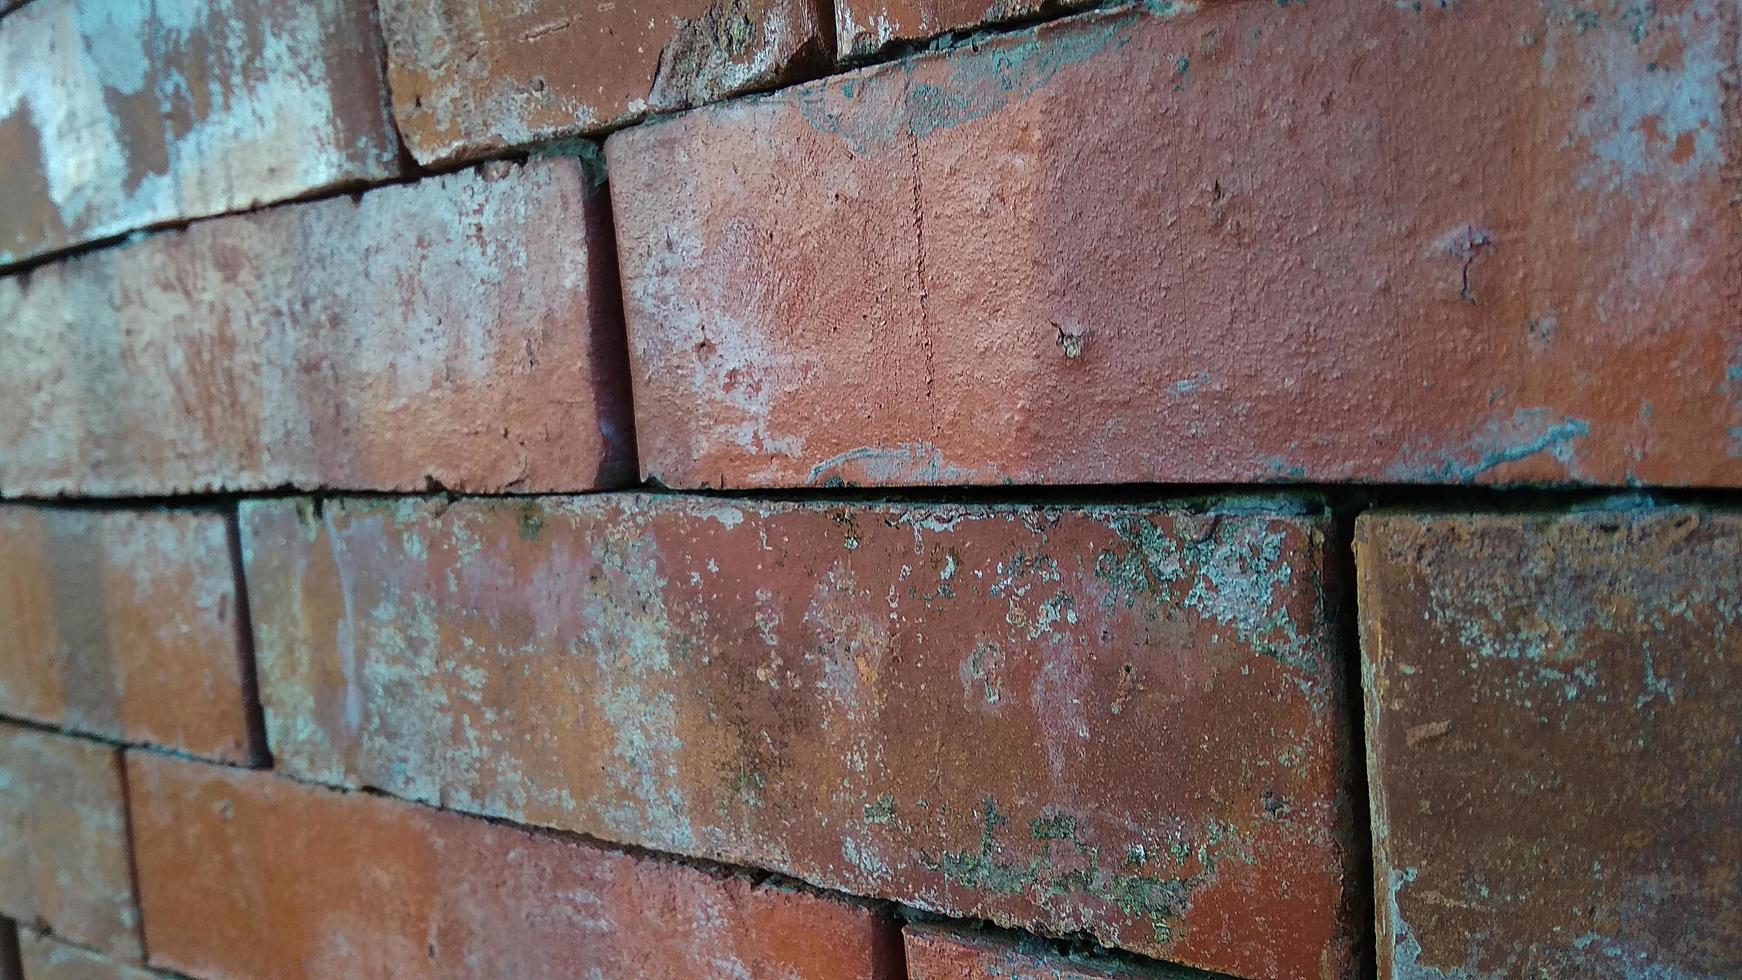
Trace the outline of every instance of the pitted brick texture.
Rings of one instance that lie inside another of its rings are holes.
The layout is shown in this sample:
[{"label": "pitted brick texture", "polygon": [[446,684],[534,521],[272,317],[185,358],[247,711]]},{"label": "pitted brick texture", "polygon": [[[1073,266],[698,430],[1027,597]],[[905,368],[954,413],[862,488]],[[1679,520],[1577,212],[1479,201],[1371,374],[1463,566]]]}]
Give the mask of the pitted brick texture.
[{"label": "pitted brick texture", "polygon": [[0,647],[0,713],[121,741],[153,744],[229,762],[247,763],[257,755],[248,713],[254,696],[249,682],[229,516],[213,510],[103,510],[0,504],[0,621],[6,628]]},{"label": "pitted brick texture", "polygon": [[755,884],[749,877],[712,873],[388,799],[315,788],[268,775],[131,752],[128,759],[142,900],[153,965],[202,976],[576,977],[745,977],[751,980],[896,980],[896,927],[871,908],[811,894]]},{"label": "pitted brick texture", "polygon": [[413,154],[424,164],[474,157],[516,145],[612,128],[651,112],[666,112],[819,74],[832,60],[833,40],[827,5],[808,0],[639,0],[584,5],[565,0],[383,0],[382,17],[388,44],[395,116]]},{"label": "pitted brick texture", "polygon": [[608,139],[644,474],[676,487],[1250,481],[1742,485],[1742,226],[1735,200],[1739,7],[1727,0],[1596,6],[1479,1],[1451,4],[1221,3],[1085,16],[620,132]]},{"label": "pitted brick texture", "polygon": [[0,723],[0,915],[26,923],[41,923],[71,941],[134,962],[142,955],[138,913],[131,880],[126,799],[119,749],[96,742]]},{"label": "pitted brick texture", "polygon": [[383,490],[443,488],[473,492],[584,490],[632,478],[634,462],[607,204],[589,167],[574,158],[545,158],[518,165],[501,164],[342,198],[214,220],[0,281],[0,401],[18,409],[0,416],[0,494],[134,495],[292,486]]},{"label": "pitted brick texture", "polygon": [[1543,516],[1400,514],[1362,518],[1357,536],[1382,975],[1403,978],[1454,976],[1715,977],[1742,974],[1742,768],[1735,763],[1742,725],[1742,521],[1735,513],[1674,509]]},{"label": "pitted brick texture", "polygon": [[0,173],[6,174],[6,193],[0,196],[0,266],[145,227],[221,213],[398,175],[399,144],[389,117],[380,38],[370,0],[156,0],[150,4],[99,0],[37,0],[7,15],[0,36]]},{"label": "pitted brick texture", "polygon": [[778,870],[823,886],[1054,933],[1085,931],[1128,949],[1245,974],[1345,976],[1354,936],[1343,666],[1333,623],[1336,590],[1321,517],[1235,510],[786,504],[640,495],[541,500],[245,502],[242,516],[270,744],[279,766],[302,775],[664,850]]}]

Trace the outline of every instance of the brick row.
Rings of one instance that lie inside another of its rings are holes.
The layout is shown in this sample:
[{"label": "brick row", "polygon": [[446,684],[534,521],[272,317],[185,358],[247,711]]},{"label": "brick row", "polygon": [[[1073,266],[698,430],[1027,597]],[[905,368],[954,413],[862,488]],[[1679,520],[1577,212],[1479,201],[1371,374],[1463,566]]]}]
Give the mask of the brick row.
[{"label": "brick row", "polygon": [[372,3],[361,0],[311,0],[283,5],[259,0],[161,0],[141,4],[91,0],[37,0],[7,15],[0,36],[0,171],[7,174],[7,193],[0,196],[0,266],[133,230],[235,210],[395,176],[400,172],[398,142],[388,110],[382,48]]},{"label": "brick row", "polygon": [[805,977],[820,980],[892,980],[899,975],[898,935],[886,916],[867,906],[615,851],[380,797],[311,787],[260,772],[224,768],[149,754],[128,754],[141,896],[154,965],[199,976],[605,977]]},{"label": "brick row", "polygon": [[1715,977],[1742,975],[1742,737],[1742,524],[1735,513],[1680,509],[1547,515],[1385,514],[1361,519],[1357,537],[1381,976],[1445,976]]},{"label": "brick row", "polygon": [[0,916],[45,927],[68,940],[130,962],[138,962],[142,954],[139,916],[133,887],[128,839],[127,797],[120,750],[91,741],[0,723]]},{"label": "brick row", "polygon": [[1247,975],[1346,976],[1357,929],[1342,659],[1334,623],[1337,590],[1325,516],[1286,509],[867,505],[759,503],[635,494],[540,500],[246,501],[241,513],[268,733],[276,764],[302,776],[688,855],[777,870],[825,887],[1053,933],[1089,932],[1110,945]]},{"label": "brick row", "polygon": [[120,741],[153,744],[228,762],[251,763],[263,748],[252,725],[253,688],[241,614],[231,517],[212,510],[100,510],[16,505],[0,505],[0,621],[8,625],[0,660],[0,714]]},{"label": "brick row", "polygon": [[146,495],[291,486],[386,490],[439,487],[476,492],[587,489],[633,477],[634,462],[608,209],[594,170],[578,158],[558,157],[464,172],[364,194],[222,218],[0,280],[0,402],[17,410],[0,414],[0,495]]},{"label": "brick row", "polygon": [[671,487],[1289,481],[1742,485],[1742,351],[1735,281],[1742,262],[1742,212],[1735,207],[1737,54],[1742,14],[1731,0],[1667,0],[1646,8],[1470,1],[1453,4],[1182,4],[1078,17],[617,132],[608,141],[643,473]]},{"label": "brick row", "polygon": [[513,0],[485,3],[474,0],[383,0],[381,12],[387,43],[395,118],[414,157],[426,164],[472,158],[516,145],[614,128],[650,113],[665,112],[822,73],[833,59],[833,38],[827,3],[810,0],[663,0],[645,4],[601,4],[582,11],[570,0]]}]

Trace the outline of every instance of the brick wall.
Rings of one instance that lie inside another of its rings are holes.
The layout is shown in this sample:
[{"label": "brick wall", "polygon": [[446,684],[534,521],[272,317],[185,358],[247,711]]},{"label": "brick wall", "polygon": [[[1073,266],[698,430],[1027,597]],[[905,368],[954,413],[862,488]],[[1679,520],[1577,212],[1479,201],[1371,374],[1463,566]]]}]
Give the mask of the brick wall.
[{"label": "brick wall", "polygon": [[1726,977],[1742,975],[1742,12],[1737,1],[956,3],[883,0],[442,0],[0,1],[0,978],[562,977],[931,980],[1174,978]]}]

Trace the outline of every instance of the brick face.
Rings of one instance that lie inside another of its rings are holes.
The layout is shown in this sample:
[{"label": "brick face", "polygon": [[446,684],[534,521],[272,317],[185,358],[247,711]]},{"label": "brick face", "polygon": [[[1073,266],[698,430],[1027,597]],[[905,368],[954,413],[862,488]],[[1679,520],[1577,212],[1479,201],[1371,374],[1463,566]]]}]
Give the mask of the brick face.
[{"label": "brick face", "polygon": [[474,157],[520,144],[611,128],[651,112],[665,112],[816,74],[831,61],[833,45],[827,5],[810,0],[653,0],[584,6],[571,0],[439,0],[383,0],[382,17],[388,45],[395,117],[413,154],[424,164]]},{"label": "brick face", "polygon": [[1742,724],[1736,708],[1742,681],[1742,522],[1734,513],[1675,509],[1543,516],[1388,515],[1362,519],[1357,534],[1382,976],[1732,976],[1742,972],[1742,770],[1734,762]]},{"label": "brick face", "polygon": [[632,477],[634,463],[606,202],[580,159],[550,158],[432,178],[416,184],[208,222],[0,282],[0,400],[20,409],[0,416],[0,494],[138,495],[293,486],[387,490],[441,486],[460,491],[587,489]]},{"label": "brick face", "polygon": [[1736,275],[1742,263],[1728,82],[1737,69],[1738,7],[1727,0],[1677,0],[1635,15],[1493,1],[1450,4],[1215,4],[1170,16],[1140,11],[1089,15],[620,132],[608,139],[644,473],[674,487],[1309,480],[1482,484],[1527,481],[1737,486],[1742,480]]},{"label": "brick face", "polygon": [[125,959],[137,960],[141,954],[138,915],[131,881],[126,800],[119,750],[106,745],[0,722],[0,914],[24,923],[41,923],[70,941]]},{"label": "brick face", "polygon": [[0,713],[121,741],[149,743],[230,762],[249,762],[256,756],[249,716],[253,696],[245,658],[229,516],[215,511],[121,511],[0,505],[0,619],[8,628],[0,670]]},{"label": "brick face", "polygon": [[1184,509],[778,504],[632,494],[560,500],[245,502],[241,516],[270,742],[277,763],[289,772],[675,852],[776,869],[824,886],[1054,932],[1084,931],[1130,949],[1252,975],[1343,976],[1351,959],[1346,732],[1324,518]]},{"label": "brick face", "polygon": [[870,908],[622,853],[378,797],[315,788],[262,774],[131,752],[128,757],[142,899],[153,964],[200,976],[388,976],[405,977],[740,976],[763,980],[800,976],[825,980],[894,978],[895,927]]},{"label": "brick face", "polygon": [[148,5],[101,0],[38,0],[8,15],[0,39],[0,171],[8,175],[7,193],[0,197],[0,266],[139,228],[214,214],[397,175],[399,146],[388,114],[382,52],[370,1],[320,0],[282,4],[264,0],[159,0]]}]

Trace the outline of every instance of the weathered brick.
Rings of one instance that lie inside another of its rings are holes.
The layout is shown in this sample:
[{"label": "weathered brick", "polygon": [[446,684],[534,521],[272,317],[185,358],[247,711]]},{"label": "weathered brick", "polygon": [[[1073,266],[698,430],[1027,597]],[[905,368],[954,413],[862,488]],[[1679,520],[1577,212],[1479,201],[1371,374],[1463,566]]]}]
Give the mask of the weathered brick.
[{"label": "weathered brick", "polygon": [[1742,215],[1736,195],[1738,6],[1731,0],[1666,0],[1644,8],[1470,0],[1453,4],[1225,4],[1089,15],[620,132],[608,140],[644,472],[671,486],[1353,480],[1422,483],[1742,484]]},{"label": "weathered brick", "polygon": [[110,511],[16,505],[0,505],[0,618],[8,631],[0,657],[0,713],[121,741],[154,744],[230,762],[250,762],[258,753],[249,724],[253,694],[239,610],[230,517],[212,510]]},{"label": "weathered brick", "polygon": [[412,154],[425,163],[452,161],[535,141],[600,131],[657,112],[682,108],[820,73],[833,59],[833,40],[828,4],[814,0],[655,0],[651,3],[582,5],[572,0],[439,0],[382,0],[382,18],[388,46],[394,114]]},{"label": "weathered brick", "polygon": [[57,940],[46,935],[25,929],[20,935],[22,974],[23,980],[156,980],[161,974],[139,968]]},{"label": "weathered brick", "polygon": [[399,147],[389,115],[382,52],[372,4],[366,0],[307,0],[291,4],[261,0],[158,0],[152,3],[115,3],[108,0],[38,0],[8,15],[0,39],[0,171],[7,175],[7,192],[0,196],[0,265],[137,229],[240,209],[399,174]]},{"label": "weathered brick", "polygon": [[1089,5],[1093,0],[835,0],[834,11],[837,50],[844,61],[874,56],[894,44],[916,42],[950,32],[1015,20]]},{"label": "weathered brick", "polygon": [[633,477],[634,462],[608,204],[591,168],[574,158],[547,158],[517,166],[501,164],[341,198],[210,221],[0,281],[0,402],[14,409],[0,414],[0,493],[136,495],[299,486],[389,490],[440,486],[471,491],[586,489]]},{"label": "weathered brick", "polygon": [[1053,932],[1085,930],[1113,945],[1251,975],[1339,976],[1349,967],[1352,921],[1342,660],[1331,619],[1336,591],[1321,518],[1273,511],[765,503],[623,493],[570,499],[253,501],[243,504],[244,545],[270,745],[280,767],[305,776],[689,855],[775,869],[823,886]]},{"label": "weathered brick", "polygon": [[1001,936],[976,930],[929,924],[908,924],[903,931],[908,980],[1146,980],[1185,980],[1209,975],[1166,965],[1140,966],[1107,958],[1060,954],[1043,944],[1020,936]]},{"label": "weathered brick", "polygon": [[153,964],[202,976],[556,977],[561,976],[815,978],[822,980],[894,977],[898,938],[885,916],[864,906],[611,850],[380,797],[321,789],[253,772],[131,752],[128,757],[141,893]]},{"label": "weathered brick", "polygon": [[67,940],[135,961],[141,956],[139,926],[130,871],[126,801],[119,750],[96,742],[0,723],[0,914],[27,923],[41,923]]},{"label": "weathered brick", "polygon": [[1742,519],[1735,514],[1679,509],[1526,516],[1388,515],[1361,520],[1357,536],[1382,977],[1710,977],[1742,975],[1742,768],[1735,759],[1742,732]]}]

